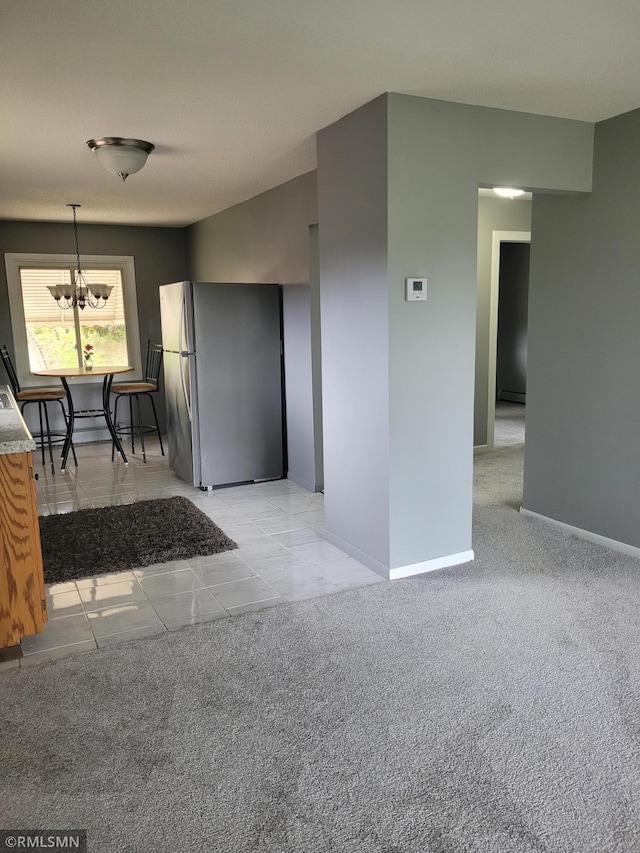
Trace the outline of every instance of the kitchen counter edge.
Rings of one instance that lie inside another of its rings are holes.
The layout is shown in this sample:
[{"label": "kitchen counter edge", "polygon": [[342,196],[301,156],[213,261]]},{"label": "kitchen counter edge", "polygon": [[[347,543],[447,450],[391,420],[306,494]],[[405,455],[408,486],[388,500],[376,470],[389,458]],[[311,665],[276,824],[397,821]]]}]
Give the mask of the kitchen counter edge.
[{"label": "kitchen counter edge", "polygon": [[[0,385],[0,455],[26,452],[35,450],[36,444],[19,410],[18,405],[9,387],[5,385]],[[7,402],[10,407],[6,408]]]}]

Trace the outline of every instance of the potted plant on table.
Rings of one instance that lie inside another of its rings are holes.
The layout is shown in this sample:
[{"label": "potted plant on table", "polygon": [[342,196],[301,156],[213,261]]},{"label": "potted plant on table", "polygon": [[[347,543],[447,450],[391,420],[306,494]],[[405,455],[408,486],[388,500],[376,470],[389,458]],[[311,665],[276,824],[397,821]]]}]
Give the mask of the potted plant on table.
[{"label": "potted plant on table", "polygon": [[83,349],[83,353],[85,370],[92,371],[93,363],[93,351],[94,349],[92,345],[87,343]]}]

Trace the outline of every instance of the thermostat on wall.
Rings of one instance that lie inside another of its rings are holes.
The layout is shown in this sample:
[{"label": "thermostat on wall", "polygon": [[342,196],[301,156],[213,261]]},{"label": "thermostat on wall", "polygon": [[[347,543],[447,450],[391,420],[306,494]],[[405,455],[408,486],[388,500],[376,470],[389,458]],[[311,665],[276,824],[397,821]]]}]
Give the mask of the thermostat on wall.
[{"label": "thermostat on wall", "polygon": [[406,301],[427,301],[427,278],[406,278],[406,293],[405,297]]}]

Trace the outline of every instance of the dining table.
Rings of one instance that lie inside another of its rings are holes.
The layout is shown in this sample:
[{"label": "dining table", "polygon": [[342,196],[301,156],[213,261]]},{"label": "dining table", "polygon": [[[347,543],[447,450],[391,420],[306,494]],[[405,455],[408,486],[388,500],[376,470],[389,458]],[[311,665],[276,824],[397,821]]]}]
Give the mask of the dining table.
[{"label": "dining table", "polygon": [[[95,365],[89,368],[85,367],[69,367],[32,371],[34,375],[42,377],[55,377],[60,379],[67,396],[68,411],[66,436],[63,445],[61,470],[65,471],[68,457],[72,442],[75,420],[81,418],[91,418],[104,417],[105,421],[113,442],[125,465],[129,464],[111,418],[109,403],[109,399],[114,375],[129,372],[135,369],[131,366],[113,366]],[[98,377],[103,377],[102,398],[102,408],[83,409],[75,410],[68,380],[72,379]]]}]

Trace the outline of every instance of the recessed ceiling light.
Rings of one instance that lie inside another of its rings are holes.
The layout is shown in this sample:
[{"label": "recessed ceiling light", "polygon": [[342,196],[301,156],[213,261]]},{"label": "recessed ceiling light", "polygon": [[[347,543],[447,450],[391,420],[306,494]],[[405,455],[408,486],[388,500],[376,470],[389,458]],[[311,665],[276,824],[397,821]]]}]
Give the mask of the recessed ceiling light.
[{"label": "recessed ceiling light", "polygon": [[524,195],[525,191],[521,189],[516,188],[504,187],[494,187],[493,192],[497,195],[504,198],[510,198],[512,199]]}]

